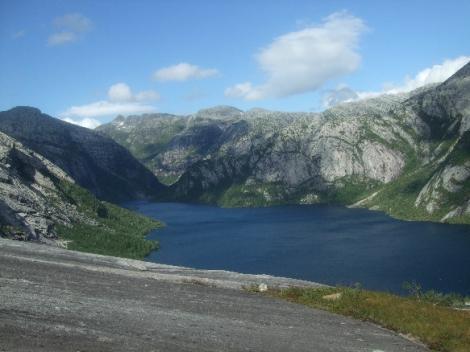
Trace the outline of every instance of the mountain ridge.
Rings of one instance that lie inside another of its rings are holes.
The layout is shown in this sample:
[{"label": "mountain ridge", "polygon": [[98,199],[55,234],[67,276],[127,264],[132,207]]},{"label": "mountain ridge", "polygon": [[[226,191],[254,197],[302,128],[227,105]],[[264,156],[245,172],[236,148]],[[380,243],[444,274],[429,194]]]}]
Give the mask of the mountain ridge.
[{"label": "mountain ridge", "polygon": [[336,106],[321,113],[297,113],[277,112],[254,109],[230,118],[198,115],[174,116],[164,121],[156,115],[145,115],[145,123],[137,116],[128,117],[117,126],[112,123],[98,127],[100,133],[106,134],[127,148],[162,180],[166,181],[177,200],[212,202],[224,206],[262,206],[288,203],[299,204],[323,202],[333,202],[348,205],[358,203],[369,208],[381,210],[401,218],[425,220],[468,222],[470,211],[469,191],[470,161],[465,143],[470,127],[470,63],[443,83],[420,88],[410,93],[383,96]]},{"label": "mountain ridge", "polygon": [[65,171],[80,185],[89,190],[99,198],[118,202],[138,198],[148,198],[154,196],[164,188],[150,172],[135,159],[127,150],[108,137],[91,130],[65,122],[42,113],[39,109],[28,107],[16,107],[7,111],[0,112],[0,131],[16,139],[30,149],[45,157]]}]

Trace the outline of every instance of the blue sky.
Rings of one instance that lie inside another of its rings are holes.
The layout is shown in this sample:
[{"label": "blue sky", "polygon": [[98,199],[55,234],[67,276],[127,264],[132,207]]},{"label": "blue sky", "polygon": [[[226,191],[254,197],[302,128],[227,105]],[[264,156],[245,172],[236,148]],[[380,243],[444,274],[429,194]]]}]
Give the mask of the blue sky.
[{"label": "blue sky", "polygon": [[87,117],[88,125],[108,121],[118,113],[155,111],[185,114],[214,105],[232,105],[245,110],[255,107],[287,111],[318,111],[339,101],[372,96],[377,93],[406,91],[424,84],[444,79],[470,59],[470,27],[468,20],[470,1],[261,1],[257,0],[245,1],[129,1],[42,1],[0,0],[0,109],[5,110],[17,105],[35,106],[51,115],[78,122]]}]

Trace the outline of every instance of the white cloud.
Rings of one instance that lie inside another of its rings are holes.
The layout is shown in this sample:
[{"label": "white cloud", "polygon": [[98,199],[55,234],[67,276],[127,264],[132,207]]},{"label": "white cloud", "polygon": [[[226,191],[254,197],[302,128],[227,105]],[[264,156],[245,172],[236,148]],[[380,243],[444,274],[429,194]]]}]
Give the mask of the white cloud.
[{"label": "white cloud", "polygon": [[71,32],[63,31],[65,32],[59,32],[51,34],[48,39],[48,45],[51,46],[59,45],[68,43],[77,40],[77,36],[75,33]]},{"label": "white cloud", "polygon": [[245,83],[240,83],[235,85],[231,87],[226,88],[224,92],[225,96],[229,97],[244,98],[248,100],[256,100],[261,98],[259,93],[261,93],[259,89],[253,87],[253,85],[249,82],[243,82]]},{"label": "white cloud", "polygon": [[357,50],[360,35],[366,30],[366,26],[361,19],[344,12],[337,12],[325,18],[321,24],[309,26],[301,30],[288,33],[277,38],[270,44],[259,52],[255,57],[261,69],[267,76],[266,83],[256,86],[249,82],[238,84],[225,90],[225,96],[243,98],[249,100],[254,100],[273,97],[283,97],[313,91],[317,89],[330,79],[354,72],[359,66],[361,58]]},{"label": "white cloud", "polygon": [[384,94],[395,94],[406,93],[429,84],[443,82],[451,76],[467,63],[470,62],[470,56],[462,56],[452,59],[446,59],[443,63],[434,65],[419,72],[413,77],[407,76],[401,84],[385,84],[383,89],[380,91],[355,91],[344,85],[339,85],[336,89],[328,91],[323,96],[322,101],[325,108],[331,107],[340,103],[360,100],[375,97]]},{"label": "white cloud", "polygon": [[62,120],[66,122],[81,126],[86,128],[93,129],[97,127],[101,124],[101,122],[95,119],[88,118],[78,119],[80,120],[75,120],[71,118],[63,118]]},{"label": "white cloud", "polygon": [[63,16],[54,19],[53,23],[57,30],[49,36],[47,42],[49,46],[63,45],[64,44],[73,42],[81,38],[85,32],[89,31],[92,27],[92,23],[90,19],[78,13],[73,14],[67,14]]},{"label": "white cloud", "polygon": [[142,91],[134,94],[131,89],[126,83],[121,82],[113,85],[109,88],[108,93],[108,97],[109,101],[114,102],[136,102],[155,101],[160,99],[160,96],[158,92],[152,90]]},{"label": "white cloud", "polygon": [[78,118],[82,119],[107,116],[138,114],[152,112],[157,110],[155,106],[149,104],[150,101],[158,100],[160,97],[158,93],[152,90],[139,92],[135,95],[127,84],[120,82],[111,86],[108,91],[108,100],[103,100],[79,106],[72,106],[59,115],[64,119],[69,119],[69,120]]},{"label": "white cloud", "polygon": [[60,115],[65,118],[78,117],[98,117],[120,115],[118,114],[126,115],[144,113],[151,112],[157,110],[154,106],[131,102],[127,103],[125,102],[117,103],[103,100],[79,106],[72,106]]},{"label": "white cloud", "polygon": [[215,76],[219,74],[219,70],[212,68],[202,68],[198,66],[187,63],[180,63],[175,65],[159,69],[154,74],[154,79],[161,81],[185,81],[191,79],[201,79],[210,77]]},{"label": "white cloud", "polygon": [[132,101],[133,99],[133,95],[130,88],[127,84],[123,83],[118,83],[111,86],[108,91],[108,97],[110,101],[115,102],[123,102]]},{"label": "white cloud", "polygon": [[392,86],[385,90],[386,93],[393,94],[404,92],[408,92],[428,84],[442,82],[451,76],[463,66],[470,61],[470,56],[461,56],[454,59],[446,59],[443,63],[434,65],[421,71],[412,78],[408,77],[405,78],[404,83],[396,87]]}]

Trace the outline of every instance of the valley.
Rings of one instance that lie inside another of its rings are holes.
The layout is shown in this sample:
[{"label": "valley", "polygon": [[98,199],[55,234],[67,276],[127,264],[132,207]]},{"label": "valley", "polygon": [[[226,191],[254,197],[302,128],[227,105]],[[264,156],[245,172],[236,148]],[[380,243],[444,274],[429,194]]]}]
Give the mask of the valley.
[{"label": "valley", "polygon": [[470,79],[469,0],[380,2],[370,0],[338,2],[298,0],[216,1],[68,1],[0,0],[0,352],[128,352],[256,351],[373,352],[470,352]]}]

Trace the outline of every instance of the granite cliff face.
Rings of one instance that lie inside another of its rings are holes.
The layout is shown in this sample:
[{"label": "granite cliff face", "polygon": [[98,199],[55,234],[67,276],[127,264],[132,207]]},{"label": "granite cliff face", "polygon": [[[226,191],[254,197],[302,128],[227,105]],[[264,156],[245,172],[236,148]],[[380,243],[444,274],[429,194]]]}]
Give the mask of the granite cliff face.
[{"label": "granite cliff face", "polygon": [[61,183],[75,183],[64,171],[42,156],[27,148],[14,139],[0,132],[0,222],[1,226],[0,235],[22,240],[28,240],[51,243],[57,240],[57,233],[54,228],[55,224],[69,225],[74,222],[94,224],[94,220],[78,210],[76,206],[65,197],[62,191]]},{"label": "granite cliff face", "polygon": [[124,148],[109,138],[87,129],[64,122],[41,113],[38,109],[27,107],[17,107],[7,111],[0,112],[0,131],[14,138],[28,148],[46,158],[66,172],[77,184],[89,190],[98,197],[105,200],[118,201],[155,196],[164,188],[157,179]]},{"label": "granite cliff face", "polygon": [[171,193],[178,199],[214,202],[227,206],[245,206],[295,203],[338,202],[382,210],[402,218],[466,222],[470,216],[469,199],[469,177],[470,161],[468,143],[470,123],[470,63],[442,84],[424,87],[408,94],[388,95],[352,103],[343,104],[320,113],[286,113],[255,109],[245,112],[229,107],[218,107],[204,110],[189,116],[154,114],[118,118],[111,123],[97,128],[102,133],[108,135],[127,148],[162,180],[172,184]]}]

